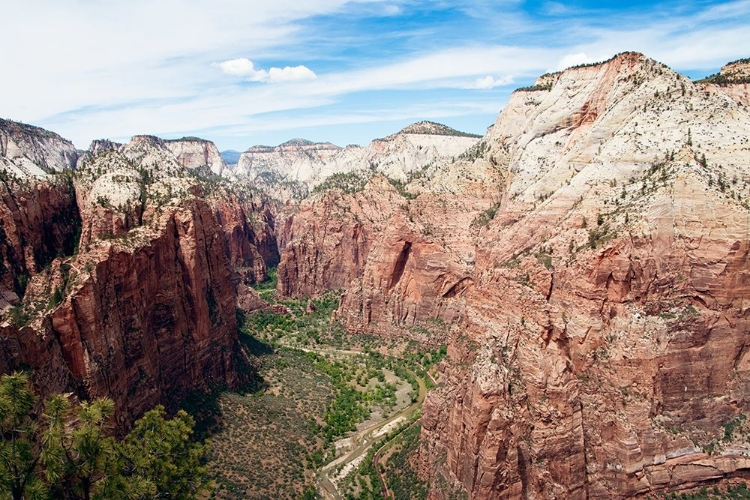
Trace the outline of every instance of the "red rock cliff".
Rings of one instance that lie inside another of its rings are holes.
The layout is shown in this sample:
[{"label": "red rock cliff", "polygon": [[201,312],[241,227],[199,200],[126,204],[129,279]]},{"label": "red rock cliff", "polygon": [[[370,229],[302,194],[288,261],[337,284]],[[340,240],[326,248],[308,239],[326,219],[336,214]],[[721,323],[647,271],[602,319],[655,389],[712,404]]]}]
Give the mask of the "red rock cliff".
[{"label": "red rock cliff", "polygon": [[[8,242],[3,256],[24,255],[17,267],[26,265],[31,277],[22,300],[8,315],[0,333],[0,370],[6,372],[25,366],[33,369],[35,383],[42,394],[74,390],[82,399],[106,396],[115,399],[118,422],[124,426],[158,403],[172,405],[190,391],[237,384],[240,377],[236,318],[238,269],[250,268],[252,282],[265,277],[264,253],[274,264],[273,222],[261,201],[240,203],[237,195],[186,174],[170,152],[157,138],[141,137],[126,144],[88,153],[73,176],[74,182],[57,183],[57,176],[49,176],[33,190],[8,190],[2,214]],[[66,246],[81,226],[84,232],[76,255]],[[15,267],[7,273],[17,280]]]},{"label": "red rock cliff", "polygon": [[[454,324],[439,388],[429,395],[423,409],[421,462],[434,500],[462,491],[472,498],[626,498],[748,474],[750,445],[740,433],[725,437],[725,426],[749,410],[747,340],[750,287],[750,204],[743,189],[750,183],[750,153],[744,140],[750,127],[749,113],[729,91],[702,92],[700,86],[639,54],[626,52],[602,64],[573,69],[551,76],[547,85],[516,92],[480,145],[455,162],[434,165],[407,187],[421,194],[416,200],[390,199],[387,186],[302,203],[283,228],[280,292],[294,295],[319,293],[326,288],[346,288],[338,316],[352,329],[395,335],[401,327],[434,317]],[[377,217],[362,217],[365,196],[377,207]]]}]

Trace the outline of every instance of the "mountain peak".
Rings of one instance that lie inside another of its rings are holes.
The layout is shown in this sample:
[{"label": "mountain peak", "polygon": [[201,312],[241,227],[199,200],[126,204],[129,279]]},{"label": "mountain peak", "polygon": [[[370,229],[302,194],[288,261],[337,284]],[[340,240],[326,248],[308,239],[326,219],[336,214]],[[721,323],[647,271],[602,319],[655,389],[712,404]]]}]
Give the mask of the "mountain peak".
[{"label": "mountain peak", "polygon": [[303,138],[294,138],[279,145],[279,147],[292,146],[309,146],[318,144],[314,142]]},{"label": "mountain peak", "polygon": [[650,58],[639,52],[627,51],[615,55],[607,60],[589,63],[578,64],[556,72],[546,73],[537,78],[532,86],[518,88],[515,92],[549,91],[563,76],[577,78],[581,75],[601,71],[611,71],[623,76],[640,74],[642,78],[649,75],[662,74],[666,71],[673,72],[670,68],[663,64]]},{"label": "mountain peak", "polygon": [[395,134],[388,137],[393,137],[397,135],[406,134],[429,135],[438,135],[464,137],[481,137],[481,136],[456,130],[446,125],[431,121],[423,120],[407,126]]}]

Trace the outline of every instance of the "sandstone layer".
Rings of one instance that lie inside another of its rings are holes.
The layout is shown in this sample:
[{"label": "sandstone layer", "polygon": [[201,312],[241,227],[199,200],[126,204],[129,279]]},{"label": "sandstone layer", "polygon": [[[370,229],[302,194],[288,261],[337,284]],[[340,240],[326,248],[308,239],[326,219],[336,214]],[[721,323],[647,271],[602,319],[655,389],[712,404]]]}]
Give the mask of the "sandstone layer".
[{"label": "sandstone layer", "polygon": [[[710,90],[637,53],[623,53],[610,60],[542,77],[534,87],[517,91],[484,138],[458,158],[436,162],[406,186],[407,197],[395,198],[388,184],[373,182],[360,193],[331,192],[288,211],[281,233],[280,293],[295,295],[319,293],[330,288],[345,288],[338,316],[352,329],[384,334],[430,330],[428,324],[453,324],[439,387],[428,396],[423,412],[421,465],[431,485],[430,498],[448,498],[462,490],[471,498],[627,498],[748,474],[750,445],[741,435],[726,436],[724,427],[748,411],[748,312],[750,308],[750,171],[750,114],[728,85]],[[364,202],[377,208],[369,215]]]},{"label": "sandstone layer", "polygon": [[[173,153],[175,143],[140,135],[124,145],[98,140],[80,159],[75,170],[62,174],[47,174],[42,170],[6,181],[0,216],[4,237],[0,245],[3,255],[2,287],[7,311],[0,332],[0,371],[4,372],[31,367],[35,384],[42,395],[70,390],[82,398],[109,397],[115,400],[117,421],[123,428],[156,404],[174,405],[190,391],[237,384],[241,376],[236,317],[236,306],[258,307],[246,285],[265,279],[266,268],[278,261],[272,215],[262,198],[240,185],[233,186],[209,172],[201,172],[203,161]],[[35,136],[18,142],[38,145],[41,139]]]}]

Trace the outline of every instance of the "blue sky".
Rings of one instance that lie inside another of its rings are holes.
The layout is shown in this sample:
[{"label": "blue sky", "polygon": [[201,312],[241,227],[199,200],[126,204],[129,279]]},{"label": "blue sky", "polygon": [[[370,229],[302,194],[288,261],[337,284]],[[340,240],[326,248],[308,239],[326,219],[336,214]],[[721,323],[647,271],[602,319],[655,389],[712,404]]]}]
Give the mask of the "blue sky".
[{"label": "blue sky", "polygon": [[339,144],[366,143],[422,119],[442,122],[465,131],[481,133],[492,124],[514,88],[531,84],[537,75],[571,65],[606,59],[619,52],[635,49],[690,76],[701,77],[717,71],[723,63],[750,55],[750,0],[720,2],[634,1],[625,2],[480,0],[459,2],[406,0],[212,0],[116,0],[3,0],[0,26],[2,82],[0,117],[36,124],[60,133],[83,149],[94,138],[125,140],[135,134],[147,133],[169,138],[194,135],[214,140],[221,149],[243,150],[255,144],[278,144],[296,136]]}]

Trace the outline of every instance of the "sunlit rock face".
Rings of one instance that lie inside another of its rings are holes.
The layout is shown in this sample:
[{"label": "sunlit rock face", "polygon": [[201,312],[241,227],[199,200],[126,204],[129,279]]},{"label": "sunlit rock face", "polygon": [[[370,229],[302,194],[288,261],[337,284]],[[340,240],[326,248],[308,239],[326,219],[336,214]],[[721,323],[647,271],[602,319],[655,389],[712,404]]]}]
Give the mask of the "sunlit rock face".
[{"label": "sunlit rock face", "polygon": [[3,193],[0,216],[4,236],[0,243],[2,254],[2,303],[6,318],[0,329],[0,371],[7,372],[24,367],[32,369],[35,384],[43,396],[55,392],[72,392],[83,398],[110,397],[115,401],[118,424],[124,427],[156,404],[174,405],[191,390],[237,385],[240,378],[236,307],[257,308],[259,302],[247,285],[265,279],[267,266],[278,262],[273,215],[261,197],[241,184],[231,184],[209,171],[211,153],[197,159],[188,155],[196,142],[208,154],[217,148],[206,141],[189,140],[187,146],[139,135],[126,144],[97,141],[61,174],[50,168],[69,144],[51,133],[15,124],[14,143],[32,149],[5,148]]},{"label": "sunlit rock face", "polygon": [[471,498],[622,498],[697,485],[746,471],[748,446],[738,434],[725,439],[724,425],[747,411],[748,362],[746,358],[750,285],[749,139],[750,117],[739,85],[697,84],[639,53],[623,53],[606,62],[543,76],[533,87],[516,91],[485,137],[459,157],[436,162],[400,190],[376,177],[359,192],[332,189],[287,210],[279,227],[281,255],[279,292],[289,295],[315,294],[327,289],[343,289],[342,304],[336,315],[351,329],[385,335],[413,334],[423,341],[433,341],[431,325],[452,325],[439,386],[428,397],[423,410],[421,466],[435,500],[464,490]]}]

